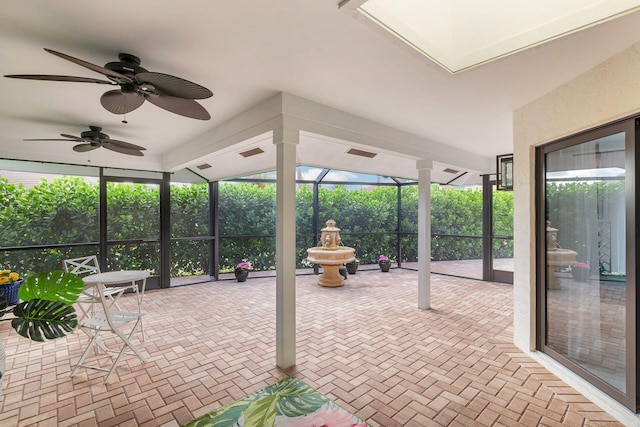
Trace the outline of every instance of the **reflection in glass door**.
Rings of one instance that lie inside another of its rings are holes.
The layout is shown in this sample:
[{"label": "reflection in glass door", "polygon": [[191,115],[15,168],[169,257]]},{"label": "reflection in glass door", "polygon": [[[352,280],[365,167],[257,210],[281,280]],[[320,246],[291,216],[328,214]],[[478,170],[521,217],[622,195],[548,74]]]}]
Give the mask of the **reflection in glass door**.
[{"label": "reflection in glass door", "polygon": [[544,162],[544,224],[539,223],[539,228],[544,234],[544,263],[544,288],[541,294],[544,301],[543,350],[635,410],[635,304],[630,298],[627,276],[630,262],[628,250],[628,208],[626,199],[630,185],[626,156],[633,130],[618,125],[608,130],[600,130],[591,137],[583,136],[552,144],[544,149],[544,156],[538,158]]}]

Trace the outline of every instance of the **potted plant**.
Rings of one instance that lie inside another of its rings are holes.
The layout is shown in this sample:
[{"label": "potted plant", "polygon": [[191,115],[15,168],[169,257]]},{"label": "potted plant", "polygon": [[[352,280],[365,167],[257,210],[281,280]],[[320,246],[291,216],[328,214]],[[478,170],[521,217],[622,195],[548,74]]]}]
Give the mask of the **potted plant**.
[{"label": "potted plant", "polygon": [[579,262],[572,265],[571,268],[571,273],[573,277],[576,281],[583,282],[587,282],[590,272],[590,267],[588,263]]},{"label": "potted plant", "polygon": [[391,263],[388,257],[384,255],[380,255],[378,263],[381,271],[384,272],[388,272],[390,268],[391,264]]},{"label": "potted plant", "polygon": [[349,262],[345,264],[347,272],[351,275],[351,274],[355,275],[357,271],[359,265],[359,261],[356,259],[354,259],[354,261]]},{"label": "potted plant", "polygon": [[[76,313],[73,304],[78,298],[83,289],[84,283],[80,277],[72,273],[66,273],[61,270],[57,270],[29,276],[18,289],[18,298],[23,301],[10,308],[4,295],[0,296],[0,321],[9,321],[18,334],[34,341],[43,341],[62,337],[73,330],[78,324]],[[3,344],[0,340],[0,395],[5,369],[5,356]],[[11,312],[12,317],[2,318]]]},{"label": "potted plant", "polygon": [[235,276],[238,282],[242,282],[246,281],[247,278],[249,273],[250,265],[247,261],[243,261],[243,262],[238,263],[235,268],[234,271]]},{"label": "potted plant", "polygon": [[18,304],[18,290],[23,282],[23,279],[21,279],[19,274],[8,269],[0,270],[0,295],[6,297],[8,305],[14,305]]}]

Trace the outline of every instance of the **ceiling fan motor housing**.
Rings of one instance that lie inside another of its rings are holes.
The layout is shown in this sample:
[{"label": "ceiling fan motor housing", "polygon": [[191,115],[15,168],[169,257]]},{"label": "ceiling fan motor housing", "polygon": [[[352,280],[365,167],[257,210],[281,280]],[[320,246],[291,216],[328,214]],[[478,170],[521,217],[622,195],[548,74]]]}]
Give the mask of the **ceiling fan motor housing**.
[{"label": "ceiling fan motor housing", "polygon": [[[125,53],[120,53],[119,56],[120,61],[108,63],[103,67],[124,75],[134,80],[135,80],[135,75],[142,72],[147,72],[149,71],[140,66],[141,60],[136,56]],[[106,76],[110,79],[119,84],[124,84],[128,82],[122,81],[116,77],[110,76]]]},{"label": "ceiling fan motor housing", "polygon": [[83,131],[81,134],[81,138],[86,139],[84,140],[98,141],[103,139],[107,139],[110,137],[109,136],[101,132],[102,127],[94,126],[90,126],[91,130],[87,131]]}]

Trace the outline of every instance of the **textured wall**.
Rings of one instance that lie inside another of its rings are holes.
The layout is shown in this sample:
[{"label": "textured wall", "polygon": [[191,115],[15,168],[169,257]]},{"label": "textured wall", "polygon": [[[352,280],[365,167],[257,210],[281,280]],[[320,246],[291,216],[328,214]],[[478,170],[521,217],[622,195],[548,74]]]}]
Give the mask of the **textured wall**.
[{"label": "textured wall", "polygon": [[514,283],[514,343],[524,350],[533,350],[535,346],[535,247],[534,224],[535,216],[534,193],[534,147],[585,130],[640,112],[640,43],[638,43],[546,95],[514,112],[514,254],[515,260]]}]

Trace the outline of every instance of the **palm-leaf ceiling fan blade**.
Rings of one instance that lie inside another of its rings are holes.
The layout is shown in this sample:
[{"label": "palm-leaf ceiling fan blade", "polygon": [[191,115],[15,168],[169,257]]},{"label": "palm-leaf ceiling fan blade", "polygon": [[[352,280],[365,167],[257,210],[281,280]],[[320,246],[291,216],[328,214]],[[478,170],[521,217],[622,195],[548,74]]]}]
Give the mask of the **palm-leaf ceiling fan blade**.
[{"label": "palm-leaf ceiling fan blade", "polygon": [[112,90],[104,93],[100,99],[101,105],[107,110],[115,114],[126,114],[140,107],[144,102],[145,98],[140,94],[136,92],[124,92],[120,90]]},{"label": "palm-leaf ceiling fan blade", "polygon": [[117,145],[113,145],[109,142],[104,144],[103,147],[112,151],[124,154],[136,156],[143,156],[142,152],[136,149],[130,149],[122,147]]},{"label": "palm-leaf ceiling fan blade", "polygon": [[112,85],[116,85],[117,83],[105,80],[101,80],[92,78],[79,77],[73,76],[47,75],[28,74],[26,75],[5,75],[4,77],[12,78],[36,80],[57,81],[79,82],[88,83],[105,84]]},{"label": "palm-leaf ceiling fan blade", "polygon": [[77,142],[77,140],[75,139],[23,139],[23,141],[66,141]]},{"label": "palm-leaf ceiling fan blade", "polygon": [[208,112],[199,104],[195,100],[169,96],[155,95],[146,95],[145,98],[153,104],[161,108],[179,115],[200,120],[208,120],[211,118]]},{"label": "palm-leaf ceiling fan blade", "polygon": [[110,138],[105,140],[101,142],[110,144],[114,146],[117,146],[121,148],[133,150],[146,150],[146,148],[130,143],[123,141],[115,140]]},{"label": "palm-leaf ceiling fan blade", "polygon": [[85,152],[89,151],[94,150],[100,147],[99,145],[94,145],[87,143],[82,144],[74,145],[73,150],[77,152]]},{"label": "palm-leaf ceiling fan blade", "polygon": [[59,134],[62,136],[66,138],[68,138],[74,141],[81,142],[85,141],[84,140],[83,138],[77,136],[66,134]]},{"label": "palm-leaf ceiling fan blade", "polygon": [[187,99],[204,99],[213,96],[213,93],[208,89],[202,86],[187,80],[175,76],[154,72],[143,72],[136,74],[135,78],[140,83],[149,83],[155,87],[160,94],[175,97]]},{"label": "palm-leaf ceiling fan blade", "polygon": [[96,72],[109,76],[113,77],[122,83],[133,83],[132,79],[124,75],[114,71],[101,66],[96,65],[68,55],[46,48],[44,50],[52,54],[72,62]]}]

